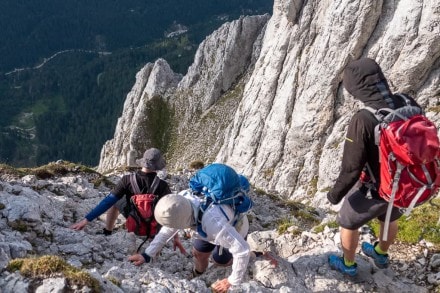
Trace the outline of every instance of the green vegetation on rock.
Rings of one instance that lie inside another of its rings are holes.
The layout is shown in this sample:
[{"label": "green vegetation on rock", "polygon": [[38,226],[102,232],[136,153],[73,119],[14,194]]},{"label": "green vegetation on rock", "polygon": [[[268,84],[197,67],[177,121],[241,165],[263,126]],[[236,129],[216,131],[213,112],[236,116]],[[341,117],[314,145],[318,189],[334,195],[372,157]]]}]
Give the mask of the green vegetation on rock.
[{"label": "green vegetation on rock", "polygon": [[[399,229],[397,237],[397,240],[405,243],[414,244],[423,239],[436,245],[437,248],[440,249],[440,199],[433,199],[432,204],[428,202],[413,209],[408,217],[403,216],[398,221]],[[376,220],[370,224],[376,236],[379,236],[379,222]]]},{"label": "green vegetation on rock", "polygon": [[8,271],[13,272],[18,270],[24,276],[30,278],[45,278],[57,276],[65,277],[67,282],[71,286],[75,285],[80,287],[87,286],[93,292],[100,292],[100,287],[99,282],[88,273],[72,266],[58,256],[46,255],[36,258],[20,258],[11,260],[8,264],[6,268]]}]

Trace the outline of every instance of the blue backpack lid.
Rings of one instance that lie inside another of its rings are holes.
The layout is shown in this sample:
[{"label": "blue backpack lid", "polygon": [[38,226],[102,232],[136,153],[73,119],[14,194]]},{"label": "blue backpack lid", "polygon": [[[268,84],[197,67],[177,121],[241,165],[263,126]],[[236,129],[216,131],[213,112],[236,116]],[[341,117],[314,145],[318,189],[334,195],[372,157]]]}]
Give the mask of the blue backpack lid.
[{"label": "blue backpack lid", "polygon": [[220,199],[227,198],[234,196],[241,188],[242,190],[241,180],[239,176],[234,169],[224,164],[218,163],[213,163],[200,170],[193,176],[191,178],[189,182],[189,187],[193,190],[197,192],[212,196],[216,199]]}]

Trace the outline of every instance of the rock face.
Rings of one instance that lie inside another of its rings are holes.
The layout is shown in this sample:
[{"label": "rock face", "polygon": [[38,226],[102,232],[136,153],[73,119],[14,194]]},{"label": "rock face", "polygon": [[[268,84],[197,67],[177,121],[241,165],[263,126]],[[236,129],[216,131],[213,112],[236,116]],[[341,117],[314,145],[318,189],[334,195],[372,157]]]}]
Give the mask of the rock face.
[{"label": "rock face", "polygon": [[[357,108],[353,99],[341,87],[341,73],[348,62],[363,56],[373,57],[380,64],[391,83],[394,91],[411,93],[427,111],[439,101],[439,87],[440,25],[440,4],[428,1],[331,1],[281,1],[275,1],[274,14],[268,24],[260,55],[250,79],[246,86],[233,123],[217,159],[229,163],[250,176],[257,186],[265,186],[296,199],[306,199],[318,192],[331,186],[338,173],[345,129],[350,117]],[[430,116],[437,121],[437,113],[429,112]]]},{"label": "rock face", "polygon": [[[122,166],[131,166],[137,157],[141,156],[145,149],[152,146],[160,148],[167,156],[170,166],[178,166],[191,159],[213,160],[218,152],[222,143],[224,130],[227,125],[231,123],[237,106],[241,98],[244,85],[258,56],[265,25],[269,19],[268,15],[262,16],[248,16],[224,25],[203,41],[197,51],[194,63],[183,78],[174,74],[164,60],[159,60],[154,64],[147,64],[137,75],[136,82],[126,99],[122,116],[118,121],[114,137],[103,146],[98,171],[103,172]],[[156,68],[155,75],[152,68]]]},{"label": "rock face", "polygon": [[[174,251],[171,243],[164,248],[159,257],[151,263],[136,267],[126,259],[136,251],[143,240],[123,228],[123,217],[118,218],[116,228],[112,235],[106,236],[97,233],[104,227],[103,216],[87,225],[83,231],[70,230],[69,226],[80,219],[110,191],[109,187],[102,184],[95,188],[97,174],[70,172],[64,175],[43,180],[31,175],[20,177],[1,175],[0,188],[0,292],[8,293],[23,292],[89,292],[90,288],[72,285],[67,276],[55,274],[44,277],[26,277],[15,271],[5,269],[11,259],[38,257],[44,255],[56,255],[65,259],[70,265],[85,271],[98,280],[101,292],[209,292],[210,285],[217,280],[227,277],[230,273],[230,268],[223,268],[210,265],[205,273],[194,279],[189,278],[192,267],[192,259]],[[231,292],[379,292],[404,293],[428,292],[440,286],[440,256],[429,243],[423,242],[410,246],[393,246],[391,266],[388,270],[378,270],[361,254],[356,255],[360,275],[353,279],[349,279],[330,269],[327,263],[329,253],[339,253],[339,233],[337,229],[326,227],[327,222],[333,220],[332,216],[321,218],[315,210],[301,205],[301,213],[295,214],[299,207],[294,207],[284,204],[280,201],[251,191],[255,206],[249,214],[251,232],[247,240],[253,250],[269,252],[278,262],[276,266],[262,256],[250,261],[245,281]],[[190,172],[184,171],[177,174],[169,174],[166,179],[174,192],[187,188]],[[361,229],[362,240],[372,242],[374,238],[366,226]],[[276,229],[280,221],[289,222],[286,232],[280,235]],[[187,252],[191,252],[191,239],[180,237]],[[115,183],[122,174],[113,174],[106,178]],[[322,224],[320,232],[313,231],[312,226]],[[308,217],[300,217],[308,212]]]},{"label": "rock face", "polygon": [[[381,1],[371,0],[351,1],[345,0],[323,1],[275,0],[273,14],[268,20],[268,16],[245,17],[223,26],[202,43],[187,74],[167,97],[167,107],[171,116],[166,127],[169,138],[152,142],[154,130],[142,131],[143,125],[132,120],[129,130],[118,126],[114,139],[103,147],[99,170],[104,171],[127,163],[127,151],[139,155],[144,149],[138,147],[157,146],[166,154],[170,169],[184,167],[186,162],[197,159],[207,162],[217,161],[226,163],[248,176],[253,184],[259,188],[277,193],[284,197],[308,202],[316,206],[326,205],[325,191],[331,187],[339,171],[345,129],[351,116],[360,106],[342,87],[341,74],[349,61],[362,57],[373,57],[382,67],[393,91],[409,93],[423,106],[429,117],[440,126],[438,110],[440,87],[440,3],[436,1]],[[138,104],[133,101],[125,105],[124,113],[136,110]],[[132,96],[143,91],[137,88],[139,81],[126,99],[133,100]],[[130,121],[130,116],[123,115],[121,120]]]},{"label": "rock face", "polygon": [[155,126],[158,122],[153,114],[160,110],[164,102],[162,97],[174,89],[181,78],[180,74],[175,74],[171,69],[166,61],[162,59],[158,59],[154,64],[150,63],[146,65],[137,73],[135,84],[128,95],[124,104],[123,114],[118,120],[115,132],[115,137],[111,140],[106,142],[102,149],[99,170],[103,171],[111,169],[117,166],[131,166],[135,165],[135,159],[141,157],[144,151],[151,145],[157,144],[153,137],[152,123]]}]

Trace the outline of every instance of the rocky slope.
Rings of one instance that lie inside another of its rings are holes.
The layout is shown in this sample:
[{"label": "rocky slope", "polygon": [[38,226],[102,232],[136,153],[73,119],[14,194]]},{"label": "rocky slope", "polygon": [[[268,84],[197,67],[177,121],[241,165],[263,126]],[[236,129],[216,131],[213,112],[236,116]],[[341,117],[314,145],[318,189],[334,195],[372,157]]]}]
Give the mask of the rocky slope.
[{"label": "rocky slope", "polygon": [[[84,231],[74,231],[67,228],[79,219],[109,192],[110,182],[116,182],[122,173],[115,173],[104,179],[99,173],[82,173],[78,167],[58,162],[52,167],[59,172],[54,176],[46,172],[40,172],[35,175],[20,176],[2,173],[0,184],[0,292],[90,292],[91,288],[70,282],[68,276],[61,274],[54,267],[50,274],[38,276],[23,276],[19,272],[5,269],[12,259],[39,257],[43,255],[58,255],[74,267],[89,273],[98,280],[98,292],[209,292],[210,283],[229,275],[230,269],[211,266],[206,273],[195,279],[189,279],[192,262],[191,258],[174,251],[171,244],[164,248],[160,256],[151,264],[136,267],[127,261],[127,256],[134,252],[142,240],[124,230],[122,218],[118,220],[116,232],[107,237],[99,234],[103,226],[103,217],[89,224]],[[233,288],[233,292],[409,292],[434,292],[440,288],[440,253],[429,244],[423,241],[414,246],[398,245],[392,249],[392,267],[386,270],[378,270],[360,253],[356,257],[359,267],[359,277],[347,278],[330,269],[327,263],[328,253],[338,253],[339,237],[337,229],[326,226],[335,216],[300,204],[288,204],[272,196],[252,191],[251,195],[255,202],[255,207],[249,214],[251,229],[248,241],[254,250],[270,252],[278,262],[277,267],[264,258],[254,259],[250,262],[245,282],[237,288]],[[177,174],[163,174],[175,192],[186,188],[190,172],[184,170]],[[375,241],[367,227],[362,227],[362,240]],[[185,247],[190,251],[190,239],[182,238]],[[284,224],[285,233],[279,234],[276,229]],[[312,226],[324,228],[315,230]]]}]

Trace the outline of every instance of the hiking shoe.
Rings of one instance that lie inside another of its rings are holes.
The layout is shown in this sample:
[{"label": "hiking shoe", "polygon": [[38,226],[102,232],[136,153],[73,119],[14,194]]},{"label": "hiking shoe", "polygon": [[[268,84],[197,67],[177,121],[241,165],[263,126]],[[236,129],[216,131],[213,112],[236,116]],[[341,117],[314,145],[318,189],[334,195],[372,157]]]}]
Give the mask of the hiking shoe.
[{"label": "hiking shoe", "polygon": [[382,255],[377,253],[374,248],[379,243],[377,242],[376,241],[374,245],[367,242],[363,242],[361,246],[362,252],[367,256],[373,259],[376,266],[381,269],[387,268],[389,265],[389,258],[388,254]]},{"label": "hiking shoe", "polygon": [[203,273],[204,272],[199,272],[193,268],[188,278],[190,280],[197,277],[201,276]]},{"label": "hiking shoe", "polygon": [[340,257],[336,255],[329,255],[328,260],[329,264],[332,269],[337,270],[346,275],[351,276],[351,277],[356,275],[357,273],[357,266],[356,262],[353,266],[347,266],[345,265],[343,257]]},{"label": "hiking shoe", "polygon": [[99,235],[110,236],[112,233],[112,231],[108,230],[105,228],[103,228],[103,229],[97,232],[96,234]]}]

